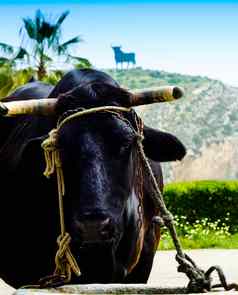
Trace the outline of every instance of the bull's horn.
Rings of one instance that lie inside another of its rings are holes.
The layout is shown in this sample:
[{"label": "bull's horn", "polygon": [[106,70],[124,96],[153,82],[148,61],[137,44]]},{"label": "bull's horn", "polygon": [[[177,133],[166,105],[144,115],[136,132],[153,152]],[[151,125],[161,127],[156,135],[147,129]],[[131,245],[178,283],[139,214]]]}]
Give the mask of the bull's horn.
[{"label": "bull's horn", "polygon": [[0,115],[5,116],[12,116],[32,114],[41,115],[50,115],[54,113],[55,107],[55,106],[57,99],[53,98],[47,98],[45,99],[38,99],[26,100],[18,101],[4,102],[0,102]]},{"label": "bull's horn", "polygon": [[181,87],[173,86],[161,86],[154,90],[142,91],[140,91],[133,93],[132,97],[131,106],[136,106],[160,102],[165,102],[172,101],[178,99],[182,97],[184,93],[184,91]]},{"label": "bull's horn", "polygon": [[7,115],[8,111],[8,109],[5,105],[4,103],[0,102],[0,116],[4,116]]}]

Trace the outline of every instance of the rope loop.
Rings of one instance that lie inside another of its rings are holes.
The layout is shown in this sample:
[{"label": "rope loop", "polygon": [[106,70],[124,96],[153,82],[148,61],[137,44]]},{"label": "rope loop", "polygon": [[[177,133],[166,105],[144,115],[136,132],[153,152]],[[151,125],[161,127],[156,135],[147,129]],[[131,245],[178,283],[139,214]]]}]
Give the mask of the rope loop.
[{"label": "rope loop", "polygon": [[163,220],[165,226],[168,227],[168,225],[169,225],[174,222],[174,218],[170,211],[167,210],[166,214],[162,215],[161,217]]},{"label": "rope loop", "polygon": [[55,265],[56,263],[55,275],[65,276],[65,282],[70,282],[71,278],[71,270],[73,271],[76,276],[80,276],[80,270],[76,261],[71,252],[69,245],[71,241],[71,237],[70,237],[69,233],[66,232],[64,236],[61,235],[57,238],[58,250],[55,257]]},{"label": "rope loop", "polygon": [[[155,208],[157,208],[159,212],[159,216],[154,216],[152,221],[161,225],[165,225],[169,231],[175,247],[177,254],[176,259],[179,264],[178,268],[178,272],[182,272],[186,274],[189,279],[189,282],[187,288],[187,293],[198,293],[210,291],[212,288],[220,286],[227,290],[235,289],[238,290],[238,284],[231,284],[227,285],[224,275],[220,267],[215,266],[212,267],[206,272],[199,268],[195,263],[188,255],[184,253],[177,234],[174,222],[173,216],[168,210],[164,201],[163,195],[160,189],[148,159],[145,154],[141,140],[137,140],[138,147],[144,167],[150,179],[154,189],[152,194],[150,194],[151,198],[154,203]],[[213,286],[210,284],[212,283],[211,274],[215,269],[217,271],[221,282],[221,284]]]},{"label": "rope loop", "polygon": [[140,145],[140,142],[142,145],[142,143],[144,139],[144,138],[143,134],[137,133],[137,141]]},{"label": "rope loop", "polygon": [[159,216],[157,215],[153,217],[152,221],[157,224],[161,226],[165,226],[168,227],[168,225],[172,223],[173,221],[174,223],[174,219],[172,214],[168,211],[166,214]]},{"label": "rope loop", "polygon": [[[120,112],[130,112],[131,109],[113,106],[108,106],[104,107],[101,107],[73,112],[57,123],[57,128],[50,131],[49,136],[42,144],[42,148],[44,149],[46,164],[44,174],[47,178],[56,171],[58,187],[59,205],[61,228],[61,234],[58,238],[57,241],[59,248],[55,257],[55,262],[56,266],[54,275],[46,278],[45,285],[49,286],[62,284],[70,282],[72,270],[78,277],[80,274],[80,270],[75,259],[72,254],[69,246],[71,239],[70,235],[65,230],[63,206],[63,196],[65,192],[63,172],[61,165],[60,156],[57,146],[57,132],[63,125],[72,120],[83,116],[93,114],[99,112],[107,112],[112,113],[120,117]],[[179,240],[177,235],[172,214],[167,209],[157,180],[155,177],[149,161],[145,155],[142,142],[144,138],[143,135],[143,121],[135,114],[136,130],[135,130],[138,136],[137,140],[138,154],[144,167],[145,171],[150,178],[153,188],[153,192],[151,196],[155,208],[159,213],[160,217],[156,216],[153,218],[153,222],[166,225],[172,238],[177,252],[176,259],[179,264],[178,271],[185,273],[190,280],[187,289],[189,293],[193,293],[210,291],[215,286],[211,286],[211,280],[210,275],[215,270],[217,271],[223,287],[227,290],[229,290],[233,288],[238,289],[238,284],[233,284],[227,285],[224,275],[220,268],[216,266],[212,267],[206,272],[196,266],[193,260],[188,255],[184,254]]]},{"label": "rope loop", "polygon": [[[66,277],[63,275],[49,275],[44,277],[39,280],[38,285],[30,285],[26,287],[28,288],[56,288],[60,286],[64,285]],[[26,288],[25,286],[24,288]]]},{"label": "rope loop", "polygon": [[197,293],[206,292],[211,290],[211,283],[212,281],[210,277],[206,276],[205,271],[201,270],[203,269],[198,268],[194,261],[186,254],[184,254],[184,256],[177,254],[176,259],[179,264],[177,271],[185,273],[190,280],[187,287],[188,291],[188,293]]},{"label": "rope loop", "polygon": [[238,291],[238,285],[237,283],[233,283],[227,284],[227,282],[223,271],[220,266],[218,266],[217,265],[209,268],[205,274],[205,277],[209,279],[212,273],[212,272],[216,271],[218,275],[219,279],[221,283],[212,286],[212,289],[220,287],[222,287],[227,291],[234,289],[234,290]]},{"label": "rope loop", "polygon": [[55,170],[55,166],[57,165],[57,166],[61,165],[58,152],[57,151],[57,134],[58,130],[56,129],[52,129],[49,133],[49,137],[44,140],[41,145],[42,149],[43,147],[46,162],[46,166],[45,170],[43,174],[48,178],[49,178],[51,174],[53,174]]},{"label": "rope loop", "polygon": [[44,151],[46,166],[44,174],[48,179],[56,170],[58,191],[59,207],[60,218],[61,234],[57,239],[57,243],[59,247],[57,252],[55,256],[55,263],[56,265],[54,274],[50,276],[45,277],[40,280],[40,287],[49,287],[58,286],[71,281],[71,277],[72,271],[76,276],[80,276],[80,270],[76,260],[73,255],[70,249],[69,245],[71,241],[70,235],[65,230],[64,214],[63,201],[63,197],[65,194],[65,189],[64,176],[61,162],[60,155],[57,143],[58,132],[63,125],[72,120],[83,116],[93,114],[99,112],[107,112],[119,115],[120,112],[130,112],[131,110],[127,108],[122,107],[110,106],[101,107],[90,109],[80,109],[69,111],[65,117],[58,121],[57,128],[52,129],[49,133],[48,138],[43,141],[41,145]]}]

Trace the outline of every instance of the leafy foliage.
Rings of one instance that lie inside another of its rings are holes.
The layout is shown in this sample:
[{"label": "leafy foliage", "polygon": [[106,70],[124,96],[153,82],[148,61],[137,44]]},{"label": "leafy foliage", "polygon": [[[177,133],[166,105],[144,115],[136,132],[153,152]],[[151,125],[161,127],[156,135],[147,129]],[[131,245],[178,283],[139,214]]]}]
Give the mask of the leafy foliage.
[{"label": "leafy foliage", "polygon": [[44,82],[54,85],[56,85],[61,78],[62,78],[65,73],[64,71],[60,70],[54,70],[56,71],[52,71],[46,75],[43,79]]},{"label": "leafy foliage", "polygon": [[29,56],[27,52],[24,48],[20,47],[19,48],[15,48],[12,46],[8,44],[2,43],[0,43],[0,51],[3,55],[0,58],[0,66],[7,64],[10,66],[15,66],[16,61],[25,59],[25,56],[29,61]]},{"label": "leafy foliage", "polygon": [[163,85],[175,85],[184,87],[186,91],[184,92],[189,93],[187,92],[196,88],[203,83],[206,83],[210,81],[207,77],[183,75],[176,73],[169,73],[164,71],[144,69],[139,67],[131,69],[127,70],[123,70],[105,69],[105,71],[115,79],[122,86],[131,90],[140,89],[152,88],[157,87]]},{"label": "leafy foliage", "polygon": [[0,66],[0,97],[4,97],[6,96],[15,89],[19,86],[24,84],[27,83],[34,74],[34,70],[31,68],[24,69],[18,70],[13,70],[12,66],[8,64],[3,64],[5,65]]},{"label": "leafy foliage", "polygon": [[[33,68],[29,68],[16,70],[9,64],[5,64],[1,65],[0,63],[0,98],[2,98],[8,95],[12,92],[18,87],[27,83],[35,74],[35,72]],[[56,77],[55,79],[52,78],[56,75],[53,73],[49,75],[46,77],[50,80],[51,79],[55,81],[55,83],[51,83],[54,84],[61,78],[57,75],[57,80],[56,82]]]},{"label": "leafy foliage", "polygon": [[13,47],[11,45],[1,42],[0,43],[0,51],[1,51],[6,54],[12,54],[14,51]]},{"label": "leafy foliage", "polygon": [[[71,61],[70,49],[83,40],[80,36],[76,36],[66,41],[62,41],[62,35],[61,28],[64,21],[69,14],[69,11],[63,12],[55,21],[43,14],[41,10],[37,10],[33,18],[29,17],[23,18],[23,25],[19,32],[22,37],[22,41],[21,44],[26,45],[15,49],[13,46],[4,43],[0,43],[0,51],[4,54],[0,59],[0,66],[4,64],[8,64],[15,67],[15,62],[20,60],[25,62],[28,68],[30,63],[36,70],[39,81],[41,80],[47,75],[47,67],[52,64],[56,56],[64,58],[63,59],[62,63]],[[77,58],[79,59],[76,64],[82,68],[85,67],[91,67],[91,63],[87,59],[78,57],[72,57],[73,64]]]},{"label": "leafy foliage", "polygon": [[[221,223],[221,220],[211,221],[208,218],[198,219],[192,224],[189,223],[186,216],[175,216],[175,223],[177,232],[181,243],[183,248],[189,249],[216,248],[225,248],[227,249],[238,248],[238,233],[234,234],[231,234],[229,225],[226,224],[229,223],[229,216],[226,217],[225,222]],[[162,232],[161,241],[159,247],[159,249],[167,250],[174,249],[174,246],[171,238],[167,230],[163,227]]]},{"label": "leafy foliage", "polygon": [[63,55],[69,58],[68,50],[71,46],[77,44],[83,40],[78,36],[72,38],[62,43],[61,39],[61,27],[64,21],[69,14],[69,11],[66,11],[61,14],[55,22],[53,22],[49,19],[39,10],[37,10],[34,18],[27,17],[22,19],[24,24],[21,30],[21,34],[23,34],[32,41],[30,50],[35,62],[37,68],[38,78],[41,80],[46,74],[46,67],[49,63],[53,61],[52,57],[56,54],[60,56]]},{"label": "leafy foliage", "polygon": [[[219,220],[220,224],[225,222],[229,227],[231,232],[235,232],[238,231],[238,220],[237,216],[238,208],[238,181],[196,181],[192,182],[176,183],[166,185],[164,193],[165,202],[172,213],[178,216],[186,216],[186,219],[189,224],[194,224],[199,219],[209,218],[210,221],[215,222]],[[227,215],[230,218],[227,220]]]},{"label": "leafy foliage", "polygon": [[75,68],[80,69],[87,68],[91,68],[92,66],[88,59],[80,57],[69,55],[69,61],[72,61],[75,67]]}]

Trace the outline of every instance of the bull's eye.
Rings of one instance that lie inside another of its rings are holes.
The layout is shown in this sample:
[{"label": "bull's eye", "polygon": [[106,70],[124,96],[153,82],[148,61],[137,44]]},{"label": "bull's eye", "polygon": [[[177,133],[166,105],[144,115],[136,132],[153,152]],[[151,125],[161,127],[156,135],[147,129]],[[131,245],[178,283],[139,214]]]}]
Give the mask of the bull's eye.
[{"label": "bull's eye", "polygon": [[131,137],[125,139],[119,142],[117,141],[115,141],[115,150],[118,155],[121,156],[127,155],[131,150],[135,141],[135,139],[132,135]]},{"label": "bull's eye", "polygon": [[129,142],[125,143],[119,147],[119,155],[123,155],[130,151],[132,146],[132,142]]}]

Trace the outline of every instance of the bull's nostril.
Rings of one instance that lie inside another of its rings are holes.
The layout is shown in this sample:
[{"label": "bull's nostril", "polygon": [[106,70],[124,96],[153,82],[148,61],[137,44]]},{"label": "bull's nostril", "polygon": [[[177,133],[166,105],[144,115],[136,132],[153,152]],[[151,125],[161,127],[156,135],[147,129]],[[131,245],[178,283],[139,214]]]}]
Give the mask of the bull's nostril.
[{"label": "bull's nostril", "polygon": [[80,239],[83,243],[92,243],[101,241],[101,242],[109,240],[111,240],[113,236],[114,232],[114,226],[111,219],[108,217],[104,219],[97,219],[93,218],[89,219],[87,215],[87,219],[83,220],[77,220],[75,223],[76,230]]},{"label": "bull's nostril", "polygon": [[108,239],[109,237],[109,232],[107,231],[101,231],[101,233],[100,233],[102,238],[104,239]]},{"label": "bull's nostril", "polygon": [[106,218],[106,219],[102,221],[100,227],[101,225],[101,230],[104,230],[106,227],[107,229],[110,224],[110,218]]},{"label": "bull's nostril", "polygon": [[102,238],[105,239],[110,239],[112,237],[113,233],[113,228],[110,218],[109,218],[105,219],[105,220],[101,222],[101,226],[100,233]]},{"label": "bull's nostril", "polygon": [[77,221],[76,223],[77,227],[77,229],[81,232],[85,232],[86,230],[85,224],[82,222]]}]

